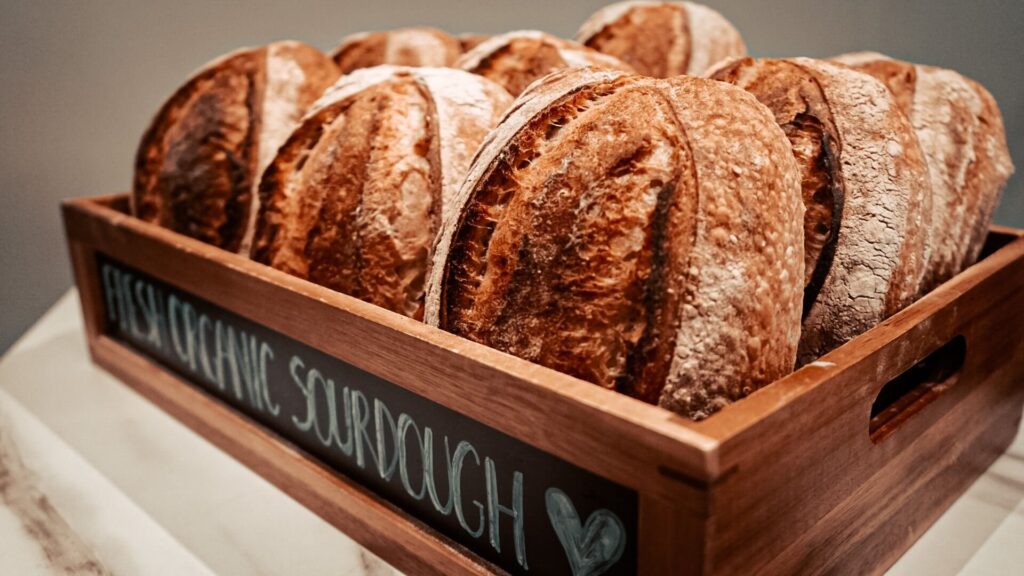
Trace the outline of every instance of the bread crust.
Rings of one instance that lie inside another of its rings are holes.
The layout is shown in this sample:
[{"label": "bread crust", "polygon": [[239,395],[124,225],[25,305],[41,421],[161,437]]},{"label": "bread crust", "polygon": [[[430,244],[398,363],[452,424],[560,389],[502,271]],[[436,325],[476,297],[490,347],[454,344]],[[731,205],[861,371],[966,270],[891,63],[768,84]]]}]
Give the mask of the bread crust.
[{"label": "bread crust", "polygon": [[689,2],[626,1],[609,5],[597,11],[581,26],[575,38],[578,42],[619,59],[633,67],[638,73],[650,76],[666,78],[684,74],[697,75],[704,73],[710,66],[724,59],[746,55],[746,47],[738,31],[718,12],[700,4]]},{"label": "bread crust", "polygon": [[331,53],[331,57],[339,67],[342,73],[346,74],[358,69],[382,65],[394,65],[424,67],[440,67],[451,66],[463,51],[460,40],[439,29],[427,27],[409,27],[380,32],[362,32],[346,36]]},{"label": "bread crust", "polygon": [[931,232],[932,242],[921,293],[930,291],[976,261],[983,245],[994,209],[1013,168],[1006,142],[1001,114],[991,94],[977,83],[951,70],[899,61],[877,53],[854,53],[835,57],[835,61],[874,76],[886,84],[913,125],[928,164],[934,199],[934,208]]},{"label": "bread crust", "polygon": [[658,404],[699,419],[791,372],[800,335],[803,269],[801,216],[804,210],[800,195],[799,170],[792,164],[785,136],[776,129],[770,112],[746,92],[721,90],[719,85],[680,77],[671,80],[677,112],[687,127],[698,170],[701,197],[697,236],[691,263],[691,272],[699,275],[684,298],[683,316],[668,381]]},{"label": "bread crust", "polygon": [[499,84],[515,97],[536,80],[551,72],[574,67],[597,67],[632,72],[632,68],[621,61],[574,42],[562,39],[540,31],[521,30],[489,38],[465,54],[455,63],[455,67],[483,76]]},{"label": "bread crust", "polygon": [[[755,61],[748,58],[727,63],[710,72],[712,77],[748,89],[774,112],[776,121],[786,128],[797,118],[810,117],[822,127],[822,135],[833,150],[834,162],[825,165],[826,178],[842,190],[841,197],[835,197],[838,229],[829,232],[832,257],[823,273],[821,286],[809,282],[798,363],[805,364],[865,331],[913,301],[918,293],[925,268],[925,249],[930,228],[931,192],[925,160],[912,128],[889,91],[875,78],[846,68],[807,58]],[[805,189],[821,175],[802,164]],[[800,159],[803,141],[787,128],[796,156]],[[817,213],[812,198],[806,198],[809,217]],[[807,224],[808,240],[814,225],[813,220]]]},{"label": "bread crust", "polygon": [[138,217],[232,251],[248,254],[252,225],[257,208],[256,186],[261,172],[306,109],[339,74],[332,62],[316,49],[298,42],[284,41],[257,48],[242,49],[211,62],[194,74],[161,108],[144,134],[137,152],[131,208]]},{"label": "bread crust", "polygon": [[425,321],[466,337],[699,419],[792,370],[798,338],[803,269],[798,171],[785,138],[765,108],[745,91],[694,77],[663,81],[615,72],[583,68],[552,73],[525,92],[480,149],[457,199],[458,210],[445,220],[428,284]]},{"label": "bread crust", "polygon": [[258,219],[253,259],[411,317],[422,317],[424,280],[428,269],[433,240],[447,206],[478,145],[512,99],[501,88],[481,78],[453,69],[382,66],[359,70],[342,78],[320,99],[280,151],[263,178],[260,189],[263,208]]},{"label": "bread crust", "polygon": [[459,42],[463,53],[468,52],[480,44],[492,37],[493,36],[488,34],[468,33],[462,33],[457,38]]}]

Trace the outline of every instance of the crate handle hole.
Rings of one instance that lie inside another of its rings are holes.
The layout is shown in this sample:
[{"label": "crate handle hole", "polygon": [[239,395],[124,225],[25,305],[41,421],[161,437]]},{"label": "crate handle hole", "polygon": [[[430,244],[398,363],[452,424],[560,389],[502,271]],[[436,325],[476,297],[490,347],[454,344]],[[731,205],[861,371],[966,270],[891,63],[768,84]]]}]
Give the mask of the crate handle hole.
[{"label": "crate handle hole", "polygon": [[955,384],[966,357],[966,340],[962,335],[958,335],[919,362],[885,384],[878,393],[871,407],[869,427],[869,436],[873,443],[880,443],[906,421]]}]

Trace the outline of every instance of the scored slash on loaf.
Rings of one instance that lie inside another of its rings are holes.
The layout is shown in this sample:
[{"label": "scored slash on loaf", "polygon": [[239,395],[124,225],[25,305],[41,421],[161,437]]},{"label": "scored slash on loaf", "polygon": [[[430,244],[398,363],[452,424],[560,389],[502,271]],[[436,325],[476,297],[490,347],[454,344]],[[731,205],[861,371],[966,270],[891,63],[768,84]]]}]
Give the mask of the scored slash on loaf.
[{"label": "scored slash on loaf", "polygon": [[204,66],[163,105],[144,135],[137,152],[131,205],[135,216],[228,250],[248,254],[253,220],[258,208],[255,188],[260,174],[305,111],[338,76],[338,70],[328,58],[313,47],[297,42],[278,42],[259,48],[238,50]]},{"label": "scored slash on loaf", "polygon": [[279,42],[230,54],[203,67],[163,105],[138,146],[131,204],[136,216],[456,334],[699,420],[864,333],[977,260],[995,207],[1012,169],[999,107],[984,87],[950,70],[898,61],[876,53],[846,54],[827,61],[804,58],[752,60],[737,30],[718,12],[691,2],[627,1],[600,8],[581,27],[574,42],[536,31],[454,36],[426,26],[347,35],[329,57],[299,42]]},{"label": "scored slash on loaf", "polygon": [[989,92],[955,72],[860,52],[830,59],[747,59],[742,38],[721,14],[689,2],[625,2],[597,11],[573,42],[532,30],[482,37],[416,27],[348,36],[332,58],[293,41],[234,53],[203,68],[164,105],[140,146],[132,209],[148,223],[127,216],[124,194],[68,201],[62,209],[91,352],[96,361],[405,572],[524,575],[877,573],[885,570],[1018,434],[1024,386],[1024,230],[987,226],[1012,167],[999,111]]},{"label": "scored slash on loaf", "polygon": [[799,333],[803,267],[799,173],[785,136],[765,108],[747,93],[725,84],[688,77],[660,80],[607,71],[576,69],[552,74],[523,94],[485,143],[473,164],[439,239],[428,284],[425,320],[456,334],[699,419],[792,370]]},{"label": "scored slash on loaf", "polygon": [[839,66],[807,58],[754,60],[749,58],[725,62],[709,73],[712,78],[730,82],[751,92],[774,113],[776,121],[785,130],[801,168],[805,215],[805,252],[807,276],[799,365],[807,363],[865,331],[912,302],[918,294],[925,267],[925,248],[928,244],[932,198],[925,161],[912,128],[886,87],[870,76]]},{"label": "scored slash on loaf", "polygon": [[481,77],[454,69],[378,66],[346,75],[324,95],[281,150],[267,171],[260,188],[262,206],[253,252],[253,259],[408,316],[421,318],[424,286],[434,236],[475,151],[512,99],[501,87]]}]

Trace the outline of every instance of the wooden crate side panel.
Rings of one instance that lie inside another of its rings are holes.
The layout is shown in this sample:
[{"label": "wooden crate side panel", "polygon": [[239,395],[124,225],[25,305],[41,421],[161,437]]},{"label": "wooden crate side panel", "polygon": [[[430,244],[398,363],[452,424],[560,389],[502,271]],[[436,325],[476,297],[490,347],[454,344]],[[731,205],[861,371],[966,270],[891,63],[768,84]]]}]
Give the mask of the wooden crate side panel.
[{"label": "wooden crate side panel", "polygon": [[[979,278],[943,288],[948,292],[900,315],[858,339],[858,347],[845,347],[823,359],[836,365],[806,370],[776,384],[772,394],[747,400],[780,402],[766,415],[724,442],[720,457],[736,471],[713,488],[712,510],[713,539],[709,562],[714,572],[729,573],[748,570],[777,555],[810,531],[831,511],[900,459],[911,458],[941,438],[948,440],[957,434],[969,436],[988,423],[978,416],[1007,404],[1021,410],[1021,378],[1024,370],[1024,278],[1019,240],[1000,256],[1004,262],[981,270]],[[883,384],[960,333],[967,338],[967,358],[955,384],[877,445],[867,436],[871,403]],[[799,381],[811,370],[830,373],[824,384],[809,384]],[[933,472],[944,465],[923,455],[919,465]],[[803,389],[786,399],[786,384]]]},{"label": "wooden crate side panel", "polygon": [[640,523],[639,536],[641,545],[638,570],[638,574],[646,576],[676,576],[680,574],[695,575],[705,573],[704,562],[706,557],[707,537],[705,530],[707,519],[703,516],[661,500],[642,496],[640,502]]},{"label": "wooden crate side panel", "polygon": [[[955,418],[945,419],[909,450],[903,452],[764,568],[765,573],[780,574],[812,573],[851,574],[881,573],[895,562],[1013,441],[1020,423],[1022,398],[1017,397],[993,406],[992,397],[956,412]],[[966,425],[969,420],[987,425],[972,427]],[[1004,385],[998,392],[1013,392]]]},{"label": "wooden crate side panel", "polygon": [[96,257],[95,252],[90,246],[68,238],[68,249],[76,286],[79,292],[84,326],[87,338],[91,339],[99,335],[104,322],[99,283],[95,261]]}]

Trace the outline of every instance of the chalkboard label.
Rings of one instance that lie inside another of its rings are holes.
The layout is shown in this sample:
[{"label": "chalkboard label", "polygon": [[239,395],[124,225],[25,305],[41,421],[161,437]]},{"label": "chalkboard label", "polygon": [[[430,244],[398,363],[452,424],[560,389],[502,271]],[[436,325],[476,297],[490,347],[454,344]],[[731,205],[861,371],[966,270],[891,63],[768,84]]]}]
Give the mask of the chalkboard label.
[{"label": "chalkboard label", "polygon": [[295,444],[329,466],[512,574],[592,576],[637,573],[637,493],[627,489],[364,371],[113,260],[98,255],[107,334],[151,358]]}]

